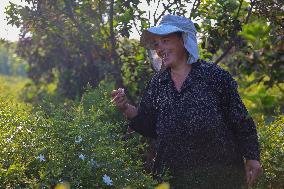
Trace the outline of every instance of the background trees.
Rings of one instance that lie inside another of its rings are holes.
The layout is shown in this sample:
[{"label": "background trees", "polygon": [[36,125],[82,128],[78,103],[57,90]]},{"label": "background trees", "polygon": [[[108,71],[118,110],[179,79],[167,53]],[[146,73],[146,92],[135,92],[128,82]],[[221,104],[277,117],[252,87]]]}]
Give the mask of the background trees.
[{"label": "background trees", "polygon": [[[107,1],[93,0],[68,1],[64,0],[42,1],[26,0],[31,6],[19,6],[11,3],[6,10],[9,23],[22,28],[22,34],[18,46],[17,51],[20,56],[28,60],[29,65],[28,76],[38,83],[45,83],[56,82],[58,93],[68,97],[74,97],[82,94],[87,83],[96,87],[99,81],[106,78],[113,78],[118,86],[126,86],[129,79],[135,83],[140,83],[146,79],[141,79],[141,71],[147,79],[151,73],[151,69],[145,72],[143,61],[149,65],[145,51],[138,47],[138,42],[126,40],[130,35],[130,29],[136,29],[140,32],[147,27],[158,22],[163,14],[170,13],[187,16],[195,21],[199,34],[201,57],[227,66],[235,75],[255,73],[254,83],[265,80],[265,85],[269,87],[283,82],[283,36],[283,5],[280,1],[234,0],[227,1],[219,0],[171,1],[167,2],[111,0]],[[155,9],[149,12],[138,8],[142,4],[150,6],[154,5],[163,9],[160,13]],[[133,73],[134,68],[139,70],[135,79],[124,71],[120,71],[126,67]],[[134,54],[129,48],[136,49]],[[134,92],[131,97],[135,99]]]},{"label": "background trees", "polygon": [[27,62],[19,57],[15,52],[17,43],[6,42],[4,41],[0,41],[0,74],[5,75],[22,76],[26,76]]}]

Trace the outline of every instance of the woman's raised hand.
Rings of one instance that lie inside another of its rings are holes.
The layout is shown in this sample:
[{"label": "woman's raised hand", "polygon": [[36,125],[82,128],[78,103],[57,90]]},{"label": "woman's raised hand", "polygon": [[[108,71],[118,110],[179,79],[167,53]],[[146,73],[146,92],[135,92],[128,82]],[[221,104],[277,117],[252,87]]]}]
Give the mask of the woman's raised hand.
[{"label": "woman's raised hand", "polygon": [[126,96],[123,88],[120,88],[116,90],[113,90],[111,93],[112,100],[110,101],[115,104],[122,112],[126,112],[125,111],[127,108],[127,98]]}]

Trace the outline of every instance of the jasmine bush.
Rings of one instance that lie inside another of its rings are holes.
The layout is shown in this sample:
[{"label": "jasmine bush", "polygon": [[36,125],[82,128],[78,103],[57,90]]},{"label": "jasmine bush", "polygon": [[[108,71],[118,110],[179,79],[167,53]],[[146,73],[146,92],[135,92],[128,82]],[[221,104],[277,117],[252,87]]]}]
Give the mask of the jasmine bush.
[{"label": "jasmine bush", "polygon": [[261,149],[261,159],[264,173],[257,187],[257,188],[261,188],[265,189],[268,188],[279,189],[284,188],[284,115],[280,115],[276,117],[274,121],[268,124],[264,124],[264,121],[260,124],[258,126],[259,137]]},{"label": "jasmine bush", "polygon": [[[153,188],[157,183],[143,170],[142,153],[145,149],[145,144],[141,142],[141,137],[137,134],[125,135],[127,127],[126,121],[110,102],[110,91],[114,88],[114,84],[102,82],[96,89],[88,89],[79,101],[62,100],[55,103],[49,99],[42,102],[40,107],[25,104],[14,98],[1,92],[0,99],[0,188],[53,188],[57,183],[65,182],[73,188]],[[261,149],[261,157],[264,173],[256,187],[260,189],[269,188],[284,188],[284,163],[284,119],[283,114],[275,117],[274,121],[268,124],[261,120],[257,126]]]},{"label": "jasmine bush", "polygon": [[153,188],[155,183],[150,175],[146,174],[143,170],[142,162],[140,157],[145,145],[140,143],[140,136],[136,135],[128,136],[127,140],[123,137],[126,130],[126,123],[120,114],[110,102],[109,93],[113,86],[101,84],[97,89],[86,92],[79,103],[68,101],[58,104],[45,102],[43,106],[33,111],[31,110],[26,111],[26,105],[20,104],[12,104],[2,97],[0,106],[1,114],[0,132],[1,137],[0,150],[0,162],[2,166],[0,172],[0,188],[49,188],[62,181],[69,182],[72,188],[121,188],[129,186],[136,188]]}]

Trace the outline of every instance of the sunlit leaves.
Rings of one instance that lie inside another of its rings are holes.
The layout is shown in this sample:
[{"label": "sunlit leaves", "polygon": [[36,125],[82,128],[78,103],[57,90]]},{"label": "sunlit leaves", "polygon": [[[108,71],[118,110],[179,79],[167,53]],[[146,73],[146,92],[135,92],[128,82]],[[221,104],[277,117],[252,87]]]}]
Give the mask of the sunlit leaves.
[{"label": "sunlit leaves", "polygon": [[258,20],[243,26],[243,29],[240,33],[239,31],[239,35],[245,38],[252,47],[253,49],[258,50],[264,47],[265,45],[270,43],[269,39],[269,33],[271,29],[270,27],[265,20]]}]

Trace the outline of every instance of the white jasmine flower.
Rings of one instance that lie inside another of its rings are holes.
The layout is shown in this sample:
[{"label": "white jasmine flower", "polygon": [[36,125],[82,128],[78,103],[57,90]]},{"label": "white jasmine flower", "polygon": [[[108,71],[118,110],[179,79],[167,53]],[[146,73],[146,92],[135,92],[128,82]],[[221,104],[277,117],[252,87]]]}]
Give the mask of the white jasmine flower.
[{"label": "white jasmine flower", "polygon": [[75,138],[75,142],[78,143],[82,142],[82,140],[83,140],[81,136],[76,136]]},{"label": "white jasmine flower", "polygon": [[87,128],[91,125],[87,124],[82,127]]},{"label": "white jasmine flower", "polygon": [[103,182],[108,185],[113,185],[113,183],[111,182],[113,182],[110,177],[105,174],[103,177]]},{"label": "white jasmine flower", "polygon": [[82,154],[80,154],[79,157],[80,159],[85,160],[85,156]]},{"label": "white jasmine flower", "polygon": [[124,88],[119,88],[118,91],[120,94],[125,95],[125,93]]},{"label": "white jasmine flower", "polygon": [[39,162],[46,161],[44,155],[40,154],[37,158],[41,161]]},{"label": "white jasmine flower", "polygon": [[28,134],[29,133],[31,133],[33,132],[29,129],[27,129]]}]

